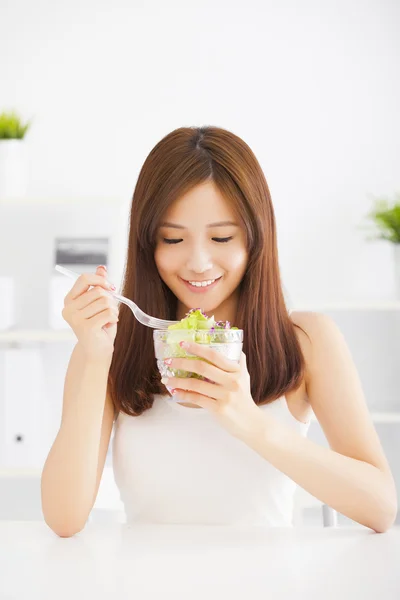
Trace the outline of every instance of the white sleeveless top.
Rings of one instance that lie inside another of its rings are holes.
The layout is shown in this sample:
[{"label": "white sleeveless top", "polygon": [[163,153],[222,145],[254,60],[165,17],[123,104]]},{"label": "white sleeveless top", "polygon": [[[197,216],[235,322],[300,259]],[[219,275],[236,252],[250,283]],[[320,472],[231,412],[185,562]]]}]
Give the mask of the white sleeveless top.
[{"label": "white sleeveless top", "polygon": [[[112,454],[114,477],[126,513],[127,523],[188,524],[263,526],[292,526],[293,502],[296,483],[273,466],[244,443],[227,432],[206,409],[185,407],[169,396],[155,394],[153,407],[136,418],[120,412],[114,424],[114,434],[112,442]],[[302,423],[290,413],[286,398],[282,397],[259,408],[306,437],[310,422]]]}]

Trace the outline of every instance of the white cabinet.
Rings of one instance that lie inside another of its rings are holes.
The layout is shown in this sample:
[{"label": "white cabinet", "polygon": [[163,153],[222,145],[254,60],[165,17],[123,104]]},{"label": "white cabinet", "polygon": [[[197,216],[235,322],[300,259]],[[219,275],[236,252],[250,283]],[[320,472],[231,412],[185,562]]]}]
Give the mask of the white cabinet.
[{"label": "white cabinet", "polygon": [[1,414],[0,425],[0,467],[33,467],[41,463],[44,449],[40,442],[44,437],[44,430],[47,420],[44,407],[45,393],[45,372],[41,353],[34,348],[8,348],[0,353],[0,384],[1,388],[0,399]]}]

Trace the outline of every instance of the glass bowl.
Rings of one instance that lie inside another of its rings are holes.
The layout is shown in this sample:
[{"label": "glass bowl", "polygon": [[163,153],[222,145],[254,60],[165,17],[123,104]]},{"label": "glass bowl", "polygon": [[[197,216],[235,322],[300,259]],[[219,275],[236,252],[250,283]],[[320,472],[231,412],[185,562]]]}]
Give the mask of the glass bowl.
[{"label": "glass bowl", "polygon": [[[241,356],[243,344],[243,329],[197,330],[193,330],[183,329],[181,330],[153,330],[153,336],[155,353],[158,369],[162,377],[172,377],[187,378],[191,377],[207,381],[211,381],[206,378],[196,373],[180,369],[174,369],[162,362],[168,358],[188,358],[194,360],[205,360],[198,356],[191,354],[178,344],[182,341],[190,341],[205,345],[216,350],[232,361],[239,362]],[[171,393],[172,388],[166,386],[169,392]]]}]

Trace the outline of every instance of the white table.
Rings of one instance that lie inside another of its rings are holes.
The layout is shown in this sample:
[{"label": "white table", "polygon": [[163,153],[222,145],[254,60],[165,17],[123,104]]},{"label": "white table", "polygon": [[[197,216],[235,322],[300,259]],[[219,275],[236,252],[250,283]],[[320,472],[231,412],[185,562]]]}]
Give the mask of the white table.
[{"label": "white table", "polygon": [[363,599],[396,600],[400,599],[400,528],[394,527],[384,534],[377,534],[364,527],[332,528],[230,528],[222,526],[142,525],[129,526],[125,524],[103,525],[87,524],[84,530],[72,538],[60,538],[51,531],[44,522],[22,522],[0,521],[0,600],[61,600],[65,599],[110,600],[132,599],[219,600],[279,600],[284,599],[330,600]]}]

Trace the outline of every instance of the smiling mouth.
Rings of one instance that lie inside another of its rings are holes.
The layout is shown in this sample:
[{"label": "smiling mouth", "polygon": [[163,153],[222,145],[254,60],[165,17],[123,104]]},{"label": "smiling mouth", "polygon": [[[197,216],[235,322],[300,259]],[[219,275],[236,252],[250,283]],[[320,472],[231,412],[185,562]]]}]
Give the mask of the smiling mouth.
[{"label": "smiling mouth", "polygon": [[192,285],[189,281],[179,277],[183,283],[185,283],[188,288],[194,290],[204,290],[212,288],[217,284],[222,277],[222,276],[219,277],[213,280],[206,280],[209,281],[213,281],[213,283],[204,285]]},{"label": "smiling mouth", "polygon": [[211,278],[207,280],[198,281],[194,280],[188,280],[184,279],[182,280],[188,283],[190,283],[193,281],[197,282],[195,283],[197,284],[201,284],[205,283],[209,281],[213,283],[208,284],[210,285],[221,278],[223,276],[220,276],[216,278]]}]

